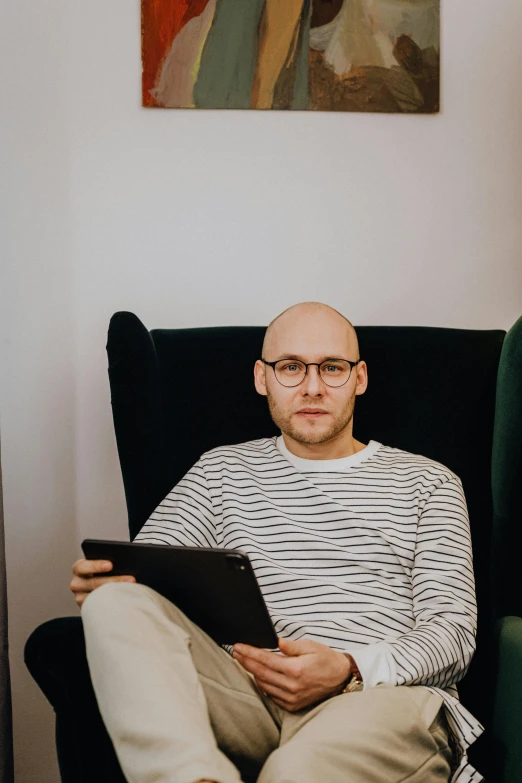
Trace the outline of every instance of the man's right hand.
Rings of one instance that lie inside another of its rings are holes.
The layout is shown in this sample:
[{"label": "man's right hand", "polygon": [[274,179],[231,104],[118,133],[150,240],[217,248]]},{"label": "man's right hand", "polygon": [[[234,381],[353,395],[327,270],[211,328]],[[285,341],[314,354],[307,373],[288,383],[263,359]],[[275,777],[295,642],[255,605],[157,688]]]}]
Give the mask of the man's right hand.
[{"label": "man's right hand", "polygon": [[74,595],[77,604],[80,608],[88,594],[101,585],[110,582],[136,582],[135,577],[130,575],[110,576],[103,576],[105,572],[112,570],[112,562],[103,560],[95,560],[79,559],[72,565],[73,578],[70,584],[70,588]]}]

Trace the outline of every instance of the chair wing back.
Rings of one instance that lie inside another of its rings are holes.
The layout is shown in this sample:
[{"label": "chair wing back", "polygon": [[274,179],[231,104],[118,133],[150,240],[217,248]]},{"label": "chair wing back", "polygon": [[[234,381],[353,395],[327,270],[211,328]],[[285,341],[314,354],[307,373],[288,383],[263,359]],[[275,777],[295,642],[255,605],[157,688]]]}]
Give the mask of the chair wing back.
[{"label": "chair wing back", "polygon": [[497,383],[492,464],[493,528],[492,564],[492,587],[493,609],[496,616],[513,615],[522,616],[521,560],[522,532],[522,478],[522,317],[520,317],[507,333],[504,341],[499,365]]},{"label": "chair wing back", "polygon": [[216,446],[235,443],[278,433],[270,418],[265,399],[256,394],[253,383],[253,365],[261,350],[265,327],[227,327],[147,330],[134,313],[118,312],[111,318],[107,343],[112,410],[127,503],[130,536],[132,540],[155,507],[205,451]]}]

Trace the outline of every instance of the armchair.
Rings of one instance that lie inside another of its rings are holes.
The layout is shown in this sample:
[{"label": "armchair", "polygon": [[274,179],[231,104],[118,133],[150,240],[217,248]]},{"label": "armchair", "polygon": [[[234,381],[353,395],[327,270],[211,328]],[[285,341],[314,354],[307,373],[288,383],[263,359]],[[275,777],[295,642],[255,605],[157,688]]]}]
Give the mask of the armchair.
[{"label": "armchair", "polygon": [[[470,748],[469,759],[484,775],[501,783],[522,782],[522,604],[516,560],[522,533],[522,331],[522,316],[509,331],[397,326],[357,326],[361,356],[368,364],[369,385],[365,394],[357,398],[353,435],[363,443],[372,439],[441,461],[462,479],[470,516],[478,606],[477,652],[459,690],[463,702],[487,728],[483,736]],[[215,327],[148,330],[132,312],[117,312],[110,321],[107,346],[113,417],[127,504],[130,540],[134,538],[154,508],[204,452],[214,447],[277,434],[264,399],[254,391],[253,364],[260,356],[265,327]],[[87,667],[81,617],[53,618],[34,630],[25,645],[25,664],[56,712],[56,743],[62,783],[126,783],[97,706]],[[205,363],[191,363],[190,390],[182,370],[196,356],[205,356]],[[241,770],[245,781],[256,781],[248,770]],[[181,401],[185,409],[183,417],[176,412]],[[241,368],[231,377],[231,363]]]}]

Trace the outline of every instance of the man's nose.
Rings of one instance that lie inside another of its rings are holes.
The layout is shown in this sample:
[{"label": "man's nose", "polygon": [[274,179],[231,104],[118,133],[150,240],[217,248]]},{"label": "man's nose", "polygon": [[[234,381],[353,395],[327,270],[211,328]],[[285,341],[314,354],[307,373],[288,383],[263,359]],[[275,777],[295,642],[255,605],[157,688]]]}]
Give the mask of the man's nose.
[{"label": "man's nose", "polygon": [[324,385],[319,372],[319,367],[313,365],[308,367],[308,369],[302,385],[308,392],[314,394],[320,391],[324,391]]}]

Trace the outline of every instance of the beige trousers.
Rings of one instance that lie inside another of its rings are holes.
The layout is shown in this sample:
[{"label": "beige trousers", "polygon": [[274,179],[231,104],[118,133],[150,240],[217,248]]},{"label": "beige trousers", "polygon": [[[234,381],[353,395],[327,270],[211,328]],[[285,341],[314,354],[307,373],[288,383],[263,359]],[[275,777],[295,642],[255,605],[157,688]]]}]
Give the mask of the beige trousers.
[{"label": "beige trousers", "polygon": [[241,781],[271,783],[439,783],[449,780],[451,757],[441,698],[422,687],[383,686],[330,698],[293,713],[281,708],[259,689],[253,676],[172,603],[153,590],[141,584],[115,582],[102,585],[87,596],[81,608],[89,669],[100,711],[128,783],[194,783],[202,778],[223,783]]}]

